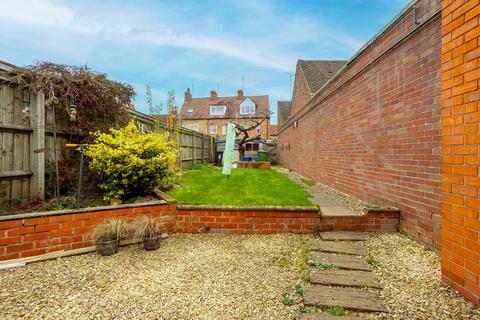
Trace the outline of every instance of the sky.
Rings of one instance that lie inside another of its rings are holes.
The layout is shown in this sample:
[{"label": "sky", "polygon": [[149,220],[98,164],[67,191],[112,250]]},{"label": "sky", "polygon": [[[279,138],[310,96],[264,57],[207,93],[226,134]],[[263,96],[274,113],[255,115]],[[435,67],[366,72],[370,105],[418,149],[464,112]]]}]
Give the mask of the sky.
[{"label": "sky", "polygon": [[[190,87],[194,98],[209,96],[210,90],[216,90],[220,96],[236,95],[237,90],[243,88],[246,95],[269,95],[271,112],[275,112],[277,100],[290,100],[297,59],[347,60],[408,4],[409,0],[319,0],[315,1],[239,0],[156,1],[152,0],[0,0],[0,59],[21,66],[29,65],[36,61],[47,61],[70,65],[87,65],[98,72],[107,73],[111,79],[132,84],[136,93],[134,103],[138,111],[147,113],[146,86],[150,85],[154,104],[166,103],[167,91],[174,90],[178,107],[182,106],[185,88]],[[277,122],[274,114],[272,122]]]}]

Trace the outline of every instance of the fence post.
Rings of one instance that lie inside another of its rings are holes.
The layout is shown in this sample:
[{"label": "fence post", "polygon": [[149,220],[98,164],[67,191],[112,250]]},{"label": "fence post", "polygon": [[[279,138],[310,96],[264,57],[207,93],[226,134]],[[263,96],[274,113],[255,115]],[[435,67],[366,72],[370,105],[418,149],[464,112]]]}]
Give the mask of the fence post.
[{"label": "fence post", "polygon": [[31,198],[37,198],[44,199],[45,191],[45,118],[44,95],[42,91],[34,95],[31,108],[31,126],[33,130],[30,143],[31,165],[32,174],[31,185]]},{"label": "fence post", "polygon": [[197,160],[196,159],[196,134],[194,133],[192,134],[193,144],[193,164],[196,164]]}]

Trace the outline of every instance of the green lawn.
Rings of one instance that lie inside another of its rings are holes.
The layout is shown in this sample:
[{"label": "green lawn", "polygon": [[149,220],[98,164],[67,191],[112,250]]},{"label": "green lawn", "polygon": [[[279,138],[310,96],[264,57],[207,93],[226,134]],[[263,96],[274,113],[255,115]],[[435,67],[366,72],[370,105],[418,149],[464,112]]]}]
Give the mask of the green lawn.
[{"label": "green lawn", "polygon": [[169,192],[180,204],[211,205],[263,206],[264,205],[287,206],[310,206],[314,205],[308,200],[309,194],[294,183],[287,177],[280,173],[270,170],[248,169],[233,169],[228,181],[226,175],[221,174],[221,169],[209,166],[199,166],[194,170],[185,170],[179,182],[182,187]]}]

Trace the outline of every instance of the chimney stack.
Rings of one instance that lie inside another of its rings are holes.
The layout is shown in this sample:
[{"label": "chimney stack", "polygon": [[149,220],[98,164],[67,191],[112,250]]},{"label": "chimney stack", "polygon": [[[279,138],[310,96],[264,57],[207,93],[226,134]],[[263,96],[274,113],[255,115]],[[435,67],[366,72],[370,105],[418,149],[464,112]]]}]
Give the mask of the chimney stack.
[{"label": "chimney stack", "polygon": [[237,92],[237,99],[243,99],[244,95],[243,90],[239,89]]},{"label": "chimney stack", "polygon": [[213,89],[210,93],[210,100],[216,100],[217,98],[217,92],[214,90]]},{"label": "chimney stack", "polygon": [[190,88],[186,88],[188,89],[185,91],[184,97],[184,101],[187,102],[191,101],[192,97],[192,95],[190,91]]}]

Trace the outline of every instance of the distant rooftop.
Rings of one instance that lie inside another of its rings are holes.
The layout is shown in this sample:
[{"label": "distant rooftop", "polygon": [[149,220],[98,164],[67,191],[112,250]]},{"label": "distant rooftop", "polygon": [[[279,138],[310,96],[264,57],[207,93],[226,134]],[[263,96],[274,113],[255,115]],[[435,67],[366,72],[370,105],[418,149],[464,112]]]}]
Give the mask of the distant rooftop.
[{"label": "distant rooftop", "polygon": [[329,79],[347,63],[347,61],[341,60],[298,60],[298,64],[302,70],[310,90],[310,93],[313,94],[319,90]]}]

